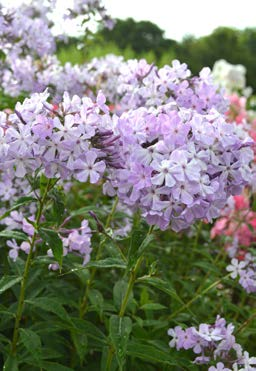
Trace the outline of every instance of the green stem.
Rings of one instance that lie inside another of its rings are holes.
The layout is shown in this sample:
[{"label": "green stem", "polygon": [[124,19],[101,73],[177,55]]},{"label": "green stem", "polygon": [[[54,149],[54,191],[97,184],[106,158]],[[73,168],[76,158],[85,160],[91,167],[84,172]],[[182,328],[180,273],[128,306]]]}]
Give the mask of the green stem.
[{"label": "green stem", "polygon": [[[137,273],[143,260],[143,255],[137,259],[137,260],[135,265],[130,272],[130,275],[127,288],[124,296],[122,301],[119,313],[119,317],[123,317],[128,303],[129,298],[133,288],[136,278]],[[107,370],[108,371],[111,369],[111,365],[113,356],[113,348],[110,344],[108,351],[108,358],[109,364]],[[150,235],[153,231],[154,226],[150,226],[149,230],[146,236]]]},{"label": "green stem", "polygon": [[[124,316],[127,304],[136,279],[136,276],[141,264],[141,263],[143,259],[143,255],[141,256],[140,256],[136,262],[135,266],[131,269],[127,289],[121,304],[121,307],[119,312],[119,316],[122,317]],[[154,226],[150,226],[149,230],[146,236],[146,237],[150,235],[152,233]]]},{"label": "green stem", "polygon": [[119,200],[118,197],[116,197],[111,210],[109,214],[105,225],[105,229],[109,228],[111,222],[114,214],[116,210]]},{"label": "green stem", "polygon": [[127,288],[126,292],[122,301],[121,306],[119,313],[119,317],[123,317],[124,316],[127,304],[136,279],[136,275],[143,259],[143,256],[141,256],[137,261],[133,269],[131,270]]},{"label": "green stem", "polygon": [[254,319],[256,318],[256,310],[252,315],[252,316],[247,319],[238,329],[236,332],[236,334],[240,332],[246,327],[247,327],[250,322]]},{"label": "green stem", "polygon": [[191,305],[198,299],[203,296],[208,292],[219,284],[226,278],[230,276],[230,273],[229,273],[222,278],[216,281],[206,288],[206,289],[199,293],[195,296],[188,302],[180,308],[173,313],[168,317],[168,320],[170,320],[176,316],[178,314],[186,309],[190,308]]},{"label": "green stem", "polygon": [[[79,318],[83,318],[87,310],[88,296],[97,271],[97,267],[94,267],[91,272],[90,278],[88,279],[86,288],[79,310]],[[105,225],[105,229],[109,228],[111,221],[116,210],[117,205],[119,200],[118,201],[118,197],[116,197],[111,210],[109,214]],[[103,240],[100,242],[98,250],[94,261],[98,261],[101,257],[103,249],[104,246],[107,239],[106,235]]]},{"label": "green stem", "polygon": [[114,353],[114,350],[112,346],[110,346],[108,352],[107,360],[106,365],[106,371],[110,371],[111,369],[112,362]]},{"label": "green stem", "polygon": [[39,207],[37,213],[35,224],[35,230],[32,239],[30,243],[30,248],[25,265],[23,276],[21,282],[21,286],[16,315],[12,343],[11,348],[11,352],[14,356],[16,353],[18,339],[20,323],[22,316],[24,306],[25,292],[26,285],[28,277],[29,270],[32,258],[33,252],[34,247],[37,235],[37,232],[41,216],[42,216],[43,209],[46,199],[48,192],[51,188],[50,183],[50,179],[49,179],[46,187],[45,192],[41,200],[39,200]]},{"label": "green stem", "polygon": [[201,220],[198,225],[196,235],[194,241],[194,246],[193,246],[195,250],[197,247],[198,243],[202,228],[203,223]]},{"label": "green stem", "polygon": [[[208,271],[204,278],[202,282],[199,286],[195,293],[196,296],[202,289],[207,280],[211,273],[211,272],[209,269]],[[220,249],[220,250],[213,262],[213,265],[216,266],[216,264],[222,256],[223,257],[225,258],[226,255],[224,249]]]}]

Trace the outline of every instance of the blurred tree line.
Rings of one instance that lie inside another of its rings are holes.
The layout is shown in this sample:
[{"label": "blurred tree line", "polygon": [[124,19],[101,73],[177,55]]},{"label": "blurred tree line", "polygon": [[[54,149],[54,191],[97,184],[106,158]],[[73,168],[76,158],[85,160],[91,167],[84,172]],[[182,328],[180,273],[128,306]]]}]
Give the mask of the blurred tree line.
[{"label": "blurred tree line", "polygon": [[58,47],[59,58],[63,62],[70,60],[74,63],[82,63],[94,57],[99,57],[111,53],[124,56],[124,58],[145,58],[150,62],[154,62],[158,65],[170,64],[173,59],[177,59],[188,64],[193,73],[197,73],[205,66],[212,68],[215,61],[219,59],[224,59],[230,63],[235,64],[241,64],[245,66],[247,70],[247,85],[252,86],[254,91],[256,91],[256,28],[248,28],[244,30],[240,30],[224,27],[220,27],[213,31],[210,35],[198,38],[191,35],[186,36],[181,42],[165,38],[163,30],[153,23],[148,21],[142,21],[138,22],[131,18],[124,20],[117,19],[115,26],[112,30],[104,29],[100,29],[94,34],[89,34],[86,39],[71,39],[68,46],[61,42]]}]

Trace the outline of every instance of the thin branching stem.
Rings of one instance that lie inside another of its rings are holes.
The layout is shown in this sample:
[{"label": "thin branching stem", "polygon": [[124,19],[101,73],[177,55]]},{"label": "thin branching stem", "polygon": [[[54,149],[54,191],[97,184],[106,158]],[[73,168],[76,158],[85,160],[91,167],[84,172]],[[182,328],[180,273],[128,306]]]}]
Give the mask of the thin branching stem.
[{"label": "thin branching stem", "polygon": [[34,233],[30,242],[30,249],[27,258],[22,278],[17,310],[15,318],[15,322],[12,342],[11,347],[11,352],[14,356],[16,354],[18,338],[19,336],[19,329],[23,311],[24,307],[25,292],[28,276],[33,254],[33,252],[37,236],[39,225],[43,210],[49,190],[55,185],[57,181],[51,186],[51,180],[49,178],[46,186],[45,191],[42,197],[39,201],[39,205],[36,217],[35,225],[35,229]]}]

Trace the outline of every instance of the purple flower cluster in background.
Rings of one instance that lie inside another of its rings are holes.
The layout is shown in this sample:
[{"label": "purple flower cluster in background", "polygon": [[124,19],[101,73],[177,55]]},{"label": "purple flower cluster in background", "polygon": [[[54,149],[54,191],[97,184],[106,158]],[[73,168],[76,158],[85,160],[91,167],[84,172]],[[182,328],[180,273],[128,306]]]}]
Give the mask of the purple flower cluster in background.
[{"label": "purple flower cluster in background", "polygon": [[215,323],[212,325],[201,323],[198,328],[194,327],[190,327],[184,330],[179,326],[177,326],[168,330],[168,334],[173,339],[169,342],[169,346],[178,350],[185,349],[185,350],[192,349],[197,356],[193,362],[197,364],[207,364],[216,362],[216,366],[212,366],[208,368],[208,371],[221,371],[230,370],[251,371],[256,370],[256,357],[250,357],[248,353],[242,349],[241,345],[237,343],[234,334],[234,328],[233,324],[226,324],[226,319],[217,316]]},{"label": "purple flower cluster in background", "polygon": [[[63,245],[63,256],[66,256],[69,252],[83,258],[83,265],[89,262],[92,249],[91,248],[91,230],[87,220],[83,220],[81,223],[81,227],[70,229],[60,228],[58,235],[62,239]],[[9,252],[9,256],[13,261],[17,260],[20,250],[28,254],[30,250],[32,237],[35,231],[33,224],[35,219],[34,215],[29,217],[25,217],[26,213],[14,211],[9,215],[11,216],[5,218],[2,222],[7,226],[7,230],[14,230],[22,231],[27,234],[28,240],[22,242],[19,246],[15,239],[7,240],[7,245],[10,249]],[[59,269],[58,263],[54,262],[49,265],[49,269],[55,270]],[[52,258],[54,253],[49,249],[46,254]],[[36,241],[36,245],[42,241],[40,239]]]},{"label": "purple flower cluster in background", "polygon": [[[31,4],[21,3],[19,7],[2,7],[0,4],[0,47],[4,57],[0,60],[0,76],[1,88],[5,94],[15,97],[24,92],[28,93],[43,92],[46,87],[52,87],[52,92],[56,96],[55,100],[61,100],[64,91],[68,91],[71,95],[85,93],[85,87],[84,82],[87,75],[85,67],[82,70],[77,66],[72,66],[68,63],[63,67],[53,54],[56,49],[56,39],[67,39],[65,23],[73,21],[73,27],[84,20],[88,21],[92,18],[102,22],[106,27],[113,27],[113,22],[107,13],[105,8],[100,0],[74,0],[71,8],[66,9],[60,1],[46,1],[34,0]],[[54,22],[55,19],[62,19],[57,28]],[[56,32],[62,23],[62,30],[60,34]]]},{"label": "purple flower cluster in background", "polygon": [[94,58],[88,65],[84,65],[85,74],[94,78],[88,80],[88,86],[92,86],[93,80],[96,87],[100,87],[107,98],[114,105],[117,113],[123,112],[132,108],[146,107],[149,108],[173,102],[184,108],[192,108],[201,114],[207,112],[213,107],[223,114],[227,108],[227,102],[222,93],[214,83],[209,68],[203,68],[199,75],[192,77],[191,72],[185,63],[174,60],[171,66],[166,65],[161,68],[147,63],[145,59],[124,61],[122,57],[111,55],[101,58]]},{"label": "purple flower cluster in background", "polygon": [[[59,234],[63,242],[63,257],[70,253],[77,255],[83,258],[83,266],[89,262],[92,249],[91,246],[91,230],[89,226],[88,221],[84,219],[81,223],[81,227],[79,228],[70,230],[60,229]],[[49,269],[54,270],[59,270],[59,264],[55,262],[49,265]],[[48,256],[53,257],[53,253],[50,248],[47,252]]]}]

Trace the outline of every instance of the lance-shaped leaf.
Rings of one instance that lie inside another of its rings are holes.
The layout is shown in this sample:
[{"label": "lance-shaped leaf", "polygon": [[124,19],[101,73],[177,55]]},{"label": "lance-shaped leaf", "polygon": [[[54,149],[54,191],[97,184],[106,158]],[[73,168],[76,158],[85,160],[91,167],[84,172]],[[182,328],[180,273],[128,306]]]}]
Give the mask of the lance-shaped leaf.
[{"label": "lance-shaped leaf", "polygon": [[109,325],[109,331],[110,339],[115,351],[115,353],[120,369],[122,369],[123,365],[124,365],[129,337],[132,329],[132,322],[130,318],[128,317],[120,317],[116,315],[112,315],[110,318]]},{"label": "lance-shaped leaf", "polygon": [[44,228],[40,228],[39,230],[39,234],[40,236],[43,240],[51,249],[54,257],[60,266],[61,267],[62,266],[63,254],[63,245],[62,241],[57,232],[50,229]]}]

